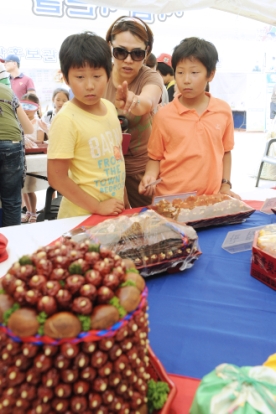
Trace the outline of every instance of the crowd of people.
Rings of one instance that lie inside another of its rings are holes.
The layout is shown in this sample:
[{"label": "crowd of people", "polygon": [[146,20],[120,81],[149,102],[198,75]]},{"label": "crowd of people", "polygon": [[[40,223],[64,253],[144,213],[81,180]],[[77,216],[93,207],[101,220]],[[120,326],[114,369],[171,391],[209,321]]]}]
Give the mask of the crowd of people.
[{"label": "crowd of people", "polygon": [[[59,54],[61,75],[68,88],[58,88],[52,93],[53,109],[42,115],[39,101],[32,80],[20,72],[20,59],[14,55],[7,56],[0,65],[0,193],[3,215],[2,226],[36,222],[36,192],[26,193],[22,196],[26,166],[24,159],[24,149],[48,139],[47,164],[48,183],[63,196],[58,214],[59,218],[90,214],[119,215],[124,209],[151,205],[153,195],[166,195],[195,191],[199,194],[223,193],[239,198],[231,189],[231,153],[234,143],[234,127],[231,109],[227,103],[214,97],[208,92],[209,84],[215,76],[218,55],[215,46],[206,40],[193,37],[184,39],[174,48],[172,56],[164,52],[156,58],[152,52],[154,37],[150,28],[141,18],[122,16],[114,21],[107,31],[105,39],[91,32],[70,35],[62,43]],[[122,132],[119,117],[124,117],[131,138],[127,153],[122,153]],[[26,214],[21,218],[21,206],[26,205]]]}]

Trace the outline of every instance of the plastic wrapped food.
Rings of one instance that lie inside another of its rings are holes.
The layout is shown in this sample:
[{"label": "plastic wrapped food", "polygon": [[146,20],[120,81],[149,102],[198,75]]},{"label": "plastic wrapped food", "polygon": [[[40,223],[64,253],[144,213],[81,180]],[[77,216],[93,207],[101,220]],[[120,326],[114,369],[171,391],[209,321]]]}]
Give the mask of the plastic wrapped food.
[{"label": "plastic wrapped food", "polygon": [[262,229],[259,231],[257,241],[257,247],[273,256],[274,257],[276,257],[276,226],[275,224],[271,224],[266,226]]},{"label": "plastic wrapped food", "polygon": [[196,232],[192,227],[176,223],[161,216],[151,209],[134,215],[128,216],[121,216],[117,218],[106,220],[93,227],[77,231],[77,233],[72,232],[71,236],[76,239],[88,237],[92,243],[97,243],[100,245],[112,250],[123,258],[127,258],[132,259],[142,276],[148,276],[174,268],[181,270],[191,267],[200,254],[198,246],[198,237]]},{"label": "plastic wrapped food", "polygon": [[167,200],[165,197],[152,207],[153,209],[163,216],[171,218],[180,223],[185,223],[194,227],[195,228],[205,227],[215,225],[238,223],[242,222],[253,213],[256,211],[242,201],[223,194],[190,196],[185,199],[176,198],[171,201]]}]

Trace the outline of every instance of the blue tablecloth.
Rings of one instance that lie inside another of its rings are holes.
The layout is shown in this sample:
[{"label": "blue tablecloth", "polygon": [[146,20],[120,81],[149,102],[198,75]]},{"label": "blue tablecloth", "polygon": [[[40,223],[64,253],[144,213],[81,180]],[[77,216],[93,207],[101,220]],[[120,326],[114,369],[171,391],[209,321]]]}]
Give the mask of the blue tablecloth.
[{"label": "blue tablecloth", "polygon": [[276,292],[251,276],[250,269],[251,251],[231,254],[220,248],[228,232],[256,226],[265,225],[276,222],[276,215],[269,216],[259,212],[256,212],[242,224],[198,230],[199,243],[202,254],[192,268],[179,273],[158,275],[146,279],[149,296],[150,344],[154,352],[161,361],[168,373],[172,373],[199,378],[211,371],[218,365],[225,362],[241,366],[262,364],[268,356],[276,352]]}]

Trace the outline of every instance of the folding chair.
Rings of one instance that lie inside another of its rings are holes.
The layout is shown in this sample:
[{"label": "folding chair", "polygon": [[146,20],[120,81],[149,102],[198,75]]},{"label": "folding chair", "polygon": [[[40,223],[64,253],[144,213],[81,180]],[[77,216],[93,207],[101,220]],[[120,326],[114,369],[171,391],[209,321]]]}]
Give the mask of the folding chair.
[{"label": "folding chair", "polygon": [[37,222],[43,221],[46,220],[50,220],[57,219],[57,217],[59,209],[62,196],[59,192],[56,198],[52,199],[53,194],[56,190],[50,186],[49,186],[46,191],[45,206],[43,210],[38,214],[37,218]]},{"label": "folding chair", "polygon": [[276,165],[276,157],[269,156],[269,153],[271,145],[276,142],[276,138],[269,139],[266,143],[264,154],[261,160],[261,165],[260,163],[259,171],[257,176],[256,187],[258,187],[259,182],[261,175],[264,163],[273,164],[271,165]]}]

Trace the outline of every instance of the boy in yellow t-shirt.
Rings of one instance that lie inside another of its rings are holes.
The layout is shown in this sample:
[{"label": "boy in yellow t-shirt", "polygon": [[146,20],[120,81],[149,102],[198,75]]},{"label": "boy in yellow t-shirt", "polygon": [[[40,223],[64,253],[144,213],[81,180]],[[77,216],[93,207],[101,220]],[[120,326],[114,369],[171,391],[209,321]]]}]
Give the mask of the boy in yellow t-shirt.
[{"label": "boy in yellow t-shirt", "polygon": [[115,107],[112,103],[102,98],[110,75],[112,66],[110,49],[105,40],[90,32],[68,36],[62,44],[59,55],[61,71],[66,82],[70,87],[74,95],[73,99],[65,104],[54,118],[49,131],[48,162],[48,180],[51,186],[63,195],[58,218],[62,218],[89,214],[93,213],[103,215],[119,215],[124,209],[125,166],[122,150],[122,134],[120,124]]}]

